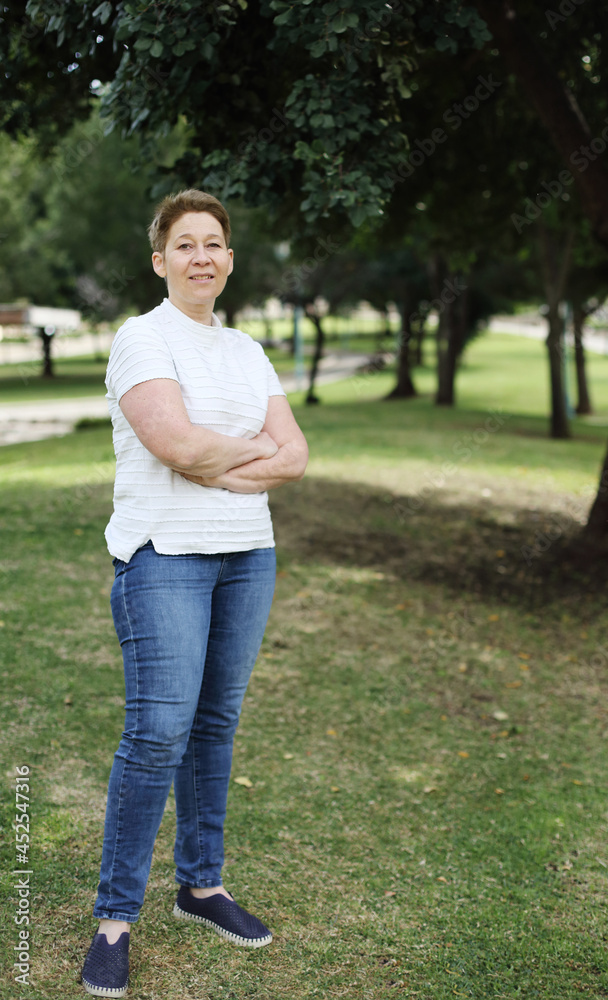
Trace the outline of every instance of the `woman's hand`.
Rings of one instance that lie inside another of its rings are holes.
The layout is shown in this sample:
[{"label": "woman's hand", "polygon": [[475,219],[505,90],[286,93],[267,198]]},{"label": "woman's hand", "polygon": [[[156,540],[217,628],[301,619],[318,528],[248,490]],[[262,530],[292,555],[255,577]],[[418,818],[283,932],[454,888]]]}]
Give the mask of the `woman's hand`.
[{"label": "woman's hand", "polygon": [[260,459],[271,459],[277,454],[279,447],[272,437],[264,429],[252,440],[261,447]]}]

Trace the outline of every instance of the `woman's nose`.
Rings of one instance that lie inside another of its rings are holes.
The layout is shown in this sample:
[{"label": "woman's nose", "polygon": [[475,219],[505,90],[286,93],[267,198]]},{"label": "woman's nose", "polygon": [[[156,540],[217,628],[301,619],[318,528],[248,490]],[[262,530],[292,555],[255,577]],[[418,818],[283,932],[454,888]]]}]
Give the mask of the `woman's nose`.
[{"label": "woman's nose", "polygon": [[205,262],[209,260],[209,253],[206,248],[204,244],[196,246],[193,258],[193,262],[196,263],[201,262]]}]

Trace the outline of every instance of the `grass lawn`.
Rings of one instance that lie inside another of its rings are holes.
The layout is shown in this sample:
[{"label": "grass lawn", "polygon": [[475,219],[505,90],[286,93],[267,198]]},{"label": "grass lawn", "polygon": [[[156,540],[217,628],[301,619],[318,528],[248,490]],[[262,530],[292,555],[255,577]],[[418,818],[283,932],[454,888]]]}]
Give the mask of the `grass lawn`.
[{"label": "grass lawn", "polygon": [[[308,477],[271,495],[280,567],[275,602],[237,736],[233,775],[252,784],[233,782],[227,824],[226,885],[275,930],[274,944],[255,953],[233,948],[211,933],[173,919],[172,845],[176,823],[171,799],[158,838],[145,907],[132,935],[132,1000],[266,1000],[343,997],[354,1000],[485,998],[575,998],[608,996],[606,909],[607,621],[603,567],[573,560],[569,545],[586,516],[604,449],[608,411],[604,358],[591,359],[595,422],[576,420],[573,440],[555,442],[546,437],[546,375],[542,344],[495,336],[473,343],[458,381],[459,408],[452,412],[431,405],[432,374],[417,372],[421,398],[403,403],[380,400],[392,383],[390,372],[321,388],[323,406],[296,409],[312,448]],[[57,439],[0,449],[0,525],[4,532],[0,621],[3,687],[3,995],[12,1000],[52,1000],[84,996],[77,975],[95,925],[91,913],[97,881],[107,777],[122,725],[123,687],[120,654],[108,609],[112,570],[102,534],[111,509],[113,465],[110,431],[103,427]],[[16,940],[15,767],[30,767],[31,986],[14,983],[12,965]]]}]

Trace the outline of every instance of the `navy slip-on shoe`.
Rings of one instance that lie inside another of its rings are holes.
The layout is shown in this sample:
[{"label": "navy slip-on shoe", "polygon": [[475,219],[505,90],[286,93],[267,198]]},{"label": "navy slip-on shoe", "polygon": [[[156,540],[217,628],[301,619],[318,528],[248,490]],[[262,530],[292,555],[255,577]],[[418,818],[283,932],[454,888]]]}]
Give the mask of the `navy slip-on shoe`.
[{"label": "navy slip-on shoe", "polygon": [[177,918],[195,921],[209,927],[222,937],[236,945],[255,948],[264,946],[272,942],[272,933],[260,920],[243,909],[231,898],[227,898],[222,894],[215,894],[203,899],[196,898],[190,891],[188,887],[182,886],[179,890],[173,913]]},{"label": "navy slip-on shoe", "polygon": [[86,956],[81,976],[84,988],[91,995],[101,997],[119,998],[124,996],[127,990],[129,966],[129,942],[130,936],[128,932],[123,932],[117,942],[113,946],[109,944],[105,934],[96,933]]}]

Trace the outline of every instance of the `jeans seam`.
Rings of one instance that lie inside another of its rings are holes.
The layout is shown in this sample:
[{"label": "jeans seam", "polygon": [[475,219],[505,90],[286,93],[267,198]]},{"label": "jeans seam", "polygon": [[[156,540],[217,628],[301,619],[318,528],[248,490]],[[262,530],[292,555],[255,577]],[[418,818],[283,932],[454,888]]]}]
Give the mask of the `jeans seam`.
[{"label": "jeans seam", "polygon": [[[107,909],[110,909],[110,905],[116,858],[119,852],[119,846],[122,828],[122,817],[124,806],[123,786],[126,766],[129,762],[133,745],[132,741],[126,758],[121,756],[123,763],[118,794],[116,818],[116,834],[110,870],[108,877],[108,883],[110,890]],[[133,647],[133,657],[135,669],[136,685],[136,710],[135,723],[136,733],[138,732],[140,719],[139,714],[139,677],[137,649],[134,639],[132,623],[128,610],[125,592],[125,586],[126,568],[120,578],[120,599],[122,603],[123,611],[128,626],[129,638]]]}]

